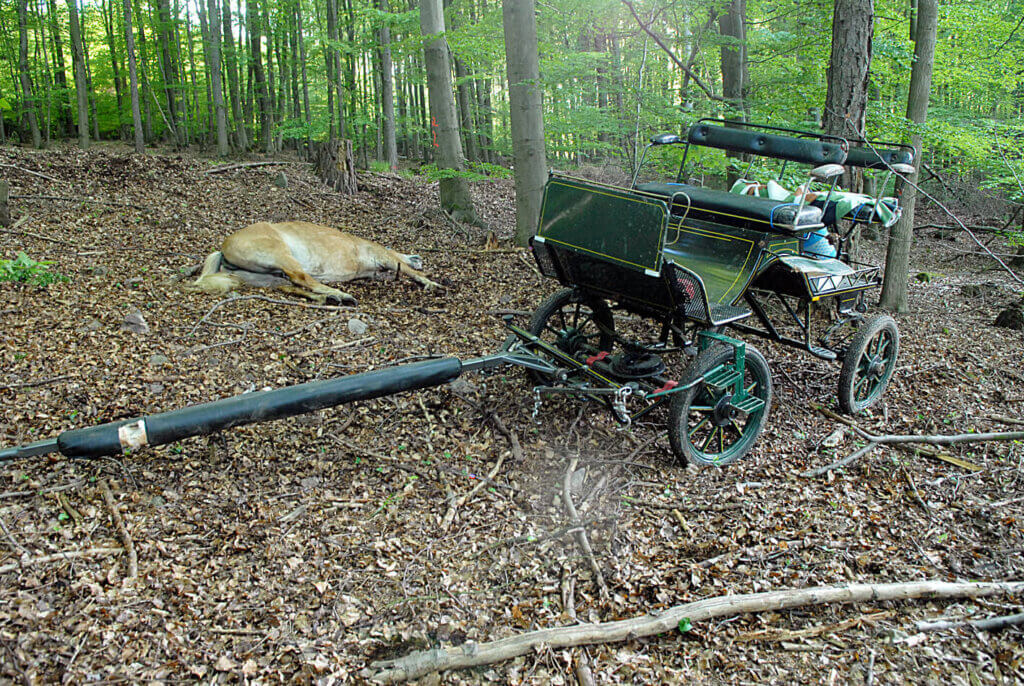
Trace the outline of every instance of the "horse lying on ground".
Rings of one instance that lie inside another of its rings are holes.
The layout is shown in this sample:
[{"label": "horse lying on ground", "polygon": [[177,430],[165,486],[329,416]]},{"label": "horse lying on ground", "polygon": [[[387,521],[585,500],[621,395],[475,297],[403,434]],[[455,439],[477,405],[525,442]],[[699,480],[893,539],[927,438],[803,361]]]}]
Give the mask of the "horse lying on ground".
[{"label": "horse lying on ground", "polygon": [[305,222],[266,223],[260,222],[233,233],[224,240],[220,250],[209,255],[197,280],[192,285],[190,289],[213,293],[226,293],[244,284],[259,287],[272,287],[322,303],[356,304],[355,298],[349,294],[320,282],[337,283],[363,278],[384,278],[387,273],[405,274],[426,288],[441,287],[419,271],[423,263],[418,256],[402,254],[371,241],[328,227]]}]

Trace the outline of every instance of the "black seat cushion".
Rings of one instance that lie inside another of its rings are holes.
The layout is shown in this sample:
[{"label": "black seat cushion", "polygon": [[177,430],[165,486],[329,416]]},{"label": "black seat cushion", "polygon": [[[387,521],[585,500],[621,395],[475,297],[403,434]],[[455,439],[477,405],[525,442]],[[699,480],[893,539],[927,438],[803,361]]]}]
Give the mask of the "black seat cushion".
[{"label": "black seat cushion", "polygon": [[[821,225],[822,208],[809,205],[799,208],[797,204],[715,190],[687,184],[663,183],[644,183],[635,187],[638,192],[657,196],[669,201],[675,193],[684,192],[689,198],[691,207],[689,216],[732,226],[738,226],[763,231],[771,230],[783,233],[801,233]],[[685,198],[677,198],[673,204],[672,210],[674,214],[681,214],[686,211],[687,203]]]}]

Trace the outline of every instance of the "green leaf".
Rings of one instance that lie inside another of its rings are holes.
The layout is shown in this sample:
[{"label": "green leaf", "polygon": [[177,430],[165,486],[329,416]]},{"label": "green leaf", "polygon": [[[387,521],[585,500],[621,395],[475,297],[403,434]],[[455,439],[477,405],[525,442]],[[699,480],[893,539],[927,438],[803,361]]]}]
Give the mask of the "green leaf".
[{"label": "green leaf", "polygon": [[690,618],[685,617],[680,620],[678,624],[678,628],[681,633],[686,633],[692,630],[692,626]]}]

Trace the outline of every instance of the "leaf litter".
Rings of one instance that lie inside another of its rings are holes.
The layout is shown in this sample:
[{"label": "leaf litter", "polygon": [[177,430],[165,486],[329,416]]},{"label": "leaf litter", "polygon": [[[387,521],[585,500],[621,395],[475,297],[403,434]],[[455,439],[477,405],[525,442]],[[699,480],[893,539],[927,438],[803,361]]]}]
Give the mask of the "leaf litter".
[{"label": "leaf litter", "polygon": [[[460,645],[578,621],[610,621],[716,595],[815,585],[931,579],[1010,580],[1024,578],[1024,448],[1019,444],[965,444],[949,451],[984,467],[973,474],[942,461],[881,449],[849,468],[815,480],[797,474],[857,450],[857,436],[810,407],[835,407],[836,367],[760,341],[772,368],[778,399],[764,435],[749,457],[725,470],[698,470],[674,465],[661,422],[644,423],[622,433],[597,408],[547,401],[536,424],[526,375],[514,370],[465,377],[445,388],[394,396],[91,462],[45,457],[4,465],[0,473],[0,567],[15,564],[0,576],[0,677],[28,683],[136,682],[169,680],[354,682],[371,662],[438,645]],[[363,174],[361,192],[348,198],[325,189],[302,162],[204,175],[214,162],[188,155],[133,156],[114,146],[2,152],[5,162],[58,179],[9,172],[13,195],[77,198],[11,201],[18,233],[0,233],[3,258],[22,250],[72,279],[43,288],[1,283],[0,446],[24,443],[78,427],[435,355],[477,356],[494,350],[504,338],[499,312],[530,312],[552,290],[515,252],[482,252],[483,230],[456,231],[436,209],[436,184],[393,174]],[[1011,600],[819,607],[695,625],[683,634],[585,649],[594,675],[602,683],[854,681],[1001,684],[1024,678],[1019,629],[990,635],[961,631],[916,634],[915,619],[1010,614],[1021,605]],[[902,351],[896,378],[881,405],[856,421],[868,432],[933,434],[1002,429],[991,416],[1023,416],[1022,334],[990,326],[1000,303],[991,290],[969,299],[962,286],[985,281],[1009,298],[1014,294],[1000,276],[979,275],[987,264],[925,237],[915,246],[915,264],[932,278],[911,282],[911,313],[900,317]],[[429,293],[406,281],[351,283],[356,308],[312,308],[271,292],[247,291],[219,306],[217,297],[184,291],[185,275],[229,233],[257,220],[325,223],[424,257],[426,273],[448,289]],[[566,683],[574,678],[578,650],[541,651],[506,663],[440,676],[443,683]],[[515,224],[512,183],[501,179],[473,185],[479,211],[505,245]],[[561,503],[566,468],[578,459],[570,492],[610,591],[604,598]],[[139,577],[131,580],[120,534],[100,491],[106,479],[138,556]],[[441,526],[450,506],[479,484],[504,455],[500,471]],[[490,413],[518,437],[523,457],[519,462]],[[288,189],[272,183],[280,169],[288,175]]]}]

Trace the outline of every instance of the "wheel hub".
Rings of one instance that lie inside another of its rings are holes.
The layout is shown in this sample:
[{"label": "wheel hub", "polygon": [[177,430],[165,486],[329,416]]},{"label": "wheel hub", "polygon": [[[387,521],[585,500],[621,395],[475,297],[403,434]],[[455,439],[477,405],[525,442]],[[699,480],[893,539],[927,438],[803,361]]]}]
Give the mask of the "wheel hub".
[{"label": "wheel hub", "polygon": [[726,393],[715,404],[711,419],[711,421],[715,426],[722,427],[727,426],[739,416],[739,412],[732,404],[732,394]]},{"label": "wheel hub", "polygon": [[873,378],[878,378],[882,376],[886,367],[885,360],[880,356],[870,356],[866,374]]}]

